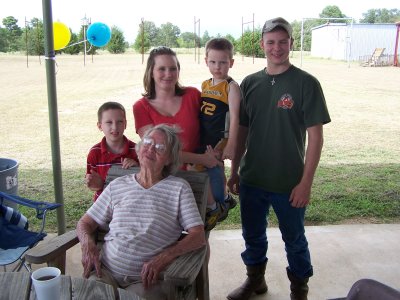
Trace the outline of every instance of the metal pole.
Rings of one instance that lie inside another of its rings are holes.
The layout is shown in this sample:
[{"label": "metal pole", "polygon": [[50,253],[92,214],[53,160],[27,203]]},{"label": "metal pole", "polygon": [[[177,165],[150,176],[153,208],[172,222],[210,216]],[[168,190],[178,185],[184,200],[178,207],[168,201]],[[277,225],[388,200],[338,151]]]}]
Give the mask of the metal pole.
[{"label": "metal pole", "polygon": [[57,215],[58,235],[65,233],[65,226],[64,203],[62,183],[61,160],[59,139],[57,98],[55,72],[55,57],[53,33],[52,9],[51,0],[42,0],[43,16],[45,51],[45,59],[47,83],[48,105],[49,112],[50,132],[52,156],[54,189],[55,195],[55,202],[63,205],[57,209]]},{"label": "metal pole", "polygon": [[[82,23],[83,30],[83,34],[84,52],[84,67],[86,64],[86,54],[87,50],[86,37],[86,30],[88,26],[91,22],[86,16],[86,13],[84,17],[84,18],[81,19]],[[93,59],[92,57],[92,61],[93,63]]]},{"label": "metal pole", "polygon": [[41,60],[40,55],[41,57],[40,52],[41,54],[40,47],[40,40],[39,25],[39,21],[37,18],[36,23],[37,38],[36,45],[38,56],[40,66],[41,64]]},{"label": "metal pole", "polygon": [[243,36],[244,32],[243,31],[243,23],[244,25],[243,20],[243,15],[242,17],[242,29],[241,48],[242,57],[242,61],[244,61],[244,51],[243,46],[244,48]]},{"label": "metal pole", "polygon": [[398,46],[399,40],[400,26],[400,22],[397,22],[396,24],[397,28],[396,37],[395,45],[394,58],[394,66],[398,66]]},{"label": "metal pole", "polygon": [[[196,17],[194,17],[194,45],[195,61],[196,63],[196,55],[198,55],[198,63],[200,63],[200,23],[200,19],[196,20]],[[196,23],[198,24],[198,38],[197,40]],[[198,47],[199,49],[195,49]]]},{"label": "metal pole", "polygon": [[301,32],[301,54],[300,67],[302,67],[303,57],[303,43],[304,27],[304,18],[302,19]]},{"label": "metal pole", "polygon": [[254,63],[254,54],[255,56],[254,49],[254,12],[253,15],[253,20],[248,22],[243,22],[243,16],[242,19],[242,62],[243,60],[243,52],[244,54],[243,46],[244,48],[243,43],[244,45],[243,38],[244,38],[243,33],[243,25],[246,24],[253,23],[253,30],[251,43],[252,45],[253,65]]},{"label": "metal pole", "polygon": [[196,37],[196,18],[194,15],[194,32],[193,30],[194,36],[194,60],[196,63],[196,58],[197,52],[196,48],[197,44]]},{"label": "metal pole", "polygon": [[350,64],[351,48],[351,41],[352,37],[353,23],[353,17],[351,20],[350,35],[349,33],[348,44],[348,54],[347,58],[348,66],[350,69]]},{"label": "metal pole", "polygon": [[198,45],[198,64],[200,64],[200,50],[201,46],[200,31],[200,19],[198,19],[198,34],[199,38]]},{"label": "metal pole", "polygon": [[86,28],[84,24],[83,28],[83,32],[84,48],[84,67],[86,64],[86,53],[87,49],[86,42]]},{"label": "metal pole", "polygon": [[142,56],[142,65],[144,62],[144,18],[142,18],[141,21],[141,35],[143,36],[141,36],[142,50],[141,48]]},{"label": "metal pole", "polygon": [[254,63],[255,52],[254,49],[254,12],[253,14],[253,22],[252,20],[253,26],[252,41],[252,49],[253,61],[253,65]]},{"label": "metal pole", "polygon": [[28,52],[28,40],[27,29],[28,31],[27,25],[27,21],[25,16],[25,36],[26,52],[26,64],[27,68],[29,67]]}]

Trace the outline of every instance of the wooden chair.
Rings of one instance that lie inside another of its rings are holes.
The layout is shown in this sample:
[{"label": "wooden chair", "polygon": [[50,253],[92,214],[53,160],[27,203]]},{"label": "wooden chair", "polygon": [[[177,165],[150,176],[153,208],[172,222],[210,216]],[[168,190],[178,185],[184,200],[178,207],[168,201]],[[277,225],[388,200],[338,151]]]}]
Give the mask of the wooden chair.
[{"label": "wooden chair", "polygon": [[369,66],[374,66],[372,67],[378,66],[382,66],[382,59],[383,53],[385,49],[386,48],[376,48],[373,53],[371,57],[369,62]]},{"label": "wooden chair", "polygon": [[[205,247],[181,256],[171,263],[162,276],[168,287],[167,296],[169,300],[188,299],[200,299],[209,300],[208,264],[207,255],[207,247]],[[26,260],[31,263],[36,264],[41,264],[46,263],[50,266],[55,266],[61,269],[62,273],[65,274],[65,263],[66,251],[79,242],[75,230],[73,230],[52,239],[47,242],[41,243],[26,253]],[[192,189],[203,221],[205,220],[206,207],[209,184],[208,175],[202,172],[183,171],[179,171],[176,175],[188,181]],[[106,185],[117,177],[126,175],[138,172],[138,168],[123,169],[119,166],[114,166],[110,168],[106,181]],[[131,295],[124,290],[119,290],[119,295],[120,299],[140,299]],[[208,237],[208,231],[205,236]]]}]

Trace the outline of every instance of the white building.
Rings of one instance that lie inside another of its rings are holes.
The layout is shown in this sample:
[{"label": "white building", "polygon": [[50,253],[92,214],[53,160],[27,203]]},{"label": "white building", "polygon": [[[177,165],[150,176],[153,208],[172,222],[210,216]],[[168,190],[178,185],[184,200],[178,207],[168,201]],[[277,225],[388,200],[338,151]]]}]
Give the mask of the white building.
[{"label": "white building", "polygon": [[384,55],[394,56],[397,29],[396,24],[356,24],[334,23],[328,23],[317,27],[312,28],[311,56],[327,58],[338,60],[343,60],[358,61],[364,57],[371,56],[376,48],[385,48]]}]

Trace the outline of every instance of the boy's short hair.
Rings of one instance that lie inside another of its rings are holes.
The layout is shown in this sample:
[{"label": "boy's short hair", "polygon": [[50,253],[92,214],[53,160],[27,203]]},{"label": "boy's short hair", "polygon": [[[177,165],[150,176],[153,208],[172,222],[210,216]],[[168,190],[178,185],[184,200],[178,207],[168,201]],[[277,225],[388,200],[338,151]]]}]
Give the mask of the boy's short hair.
[{"label": "boy's short hair", "polygon": [[208,56],[208,52],[211,50],[217,50],[228,51],[231,60],[233,57],[234,52],[234,48],[233,44],[227,39],[225,38],[213,38],[207,42],[205,47],[206,53],[206,57]]},{"label": "boy's short hair", "polygon": [[120,109],[124,114],[125,119],[126,117],[126,113],[125,109],[123,105],[117,102],[106,102],[99,107],[97,115],[98,115],[98,122],[101,122],[102,118],[102,113],[105,111],[112,109]]}]

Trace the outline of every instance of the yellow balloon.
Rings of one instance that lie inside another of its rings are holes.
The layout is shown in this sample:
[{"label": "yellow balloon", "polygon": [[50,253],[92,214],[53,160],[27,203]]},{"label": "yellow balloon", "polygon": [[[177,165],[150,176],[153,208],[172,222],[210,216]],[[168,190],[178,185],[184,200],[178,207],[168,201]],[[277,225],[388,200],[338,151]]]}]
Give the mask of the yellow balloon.
[{"label": "yellow balloon", "polygon": [[67,46],[70,41],[71,37],[71,33],[68,27],[64,24],[60,22],[54,22],[53,25],[54,45],[54,50],[59,50]]}]

